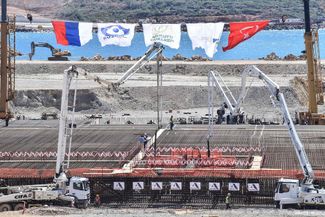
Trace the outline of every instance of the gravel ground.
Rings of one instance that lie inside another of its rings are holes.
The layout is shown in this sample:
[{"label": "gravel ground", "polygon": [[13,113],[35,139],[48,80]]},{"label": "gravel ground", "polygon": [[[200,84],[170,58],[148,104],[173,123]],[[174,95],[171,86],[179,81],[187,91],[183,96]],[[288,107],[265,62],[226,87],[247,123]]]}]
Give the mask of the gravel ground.
[{"label": "gravel ground", "polygon": [[101,208],[92,208],[85,210],[80,210],[71,208],[55,207],[50,207],[48,208],[33,208],[26,210],[24,214],[22,215],[22,211],[16,212],[9,212],[1,213],[0,217],[5,216],[11,217],[20,215],[24,216],[29,217],[47,216],[68,217],[98,217],[102,216],[125,217],[135,217],[139,216],[144,217],[175,217],[179,216],[190,217],[252,217],[317,217],[325,216],[325,212],[320,210],[293,210],[289,209],[285,210],[271,209],[259,208],[251,209],[253,208],[246,209],[242,208],[238,209],[226,210],[202,210],[194,209],[196,210],[188,209],[123,209]]}]

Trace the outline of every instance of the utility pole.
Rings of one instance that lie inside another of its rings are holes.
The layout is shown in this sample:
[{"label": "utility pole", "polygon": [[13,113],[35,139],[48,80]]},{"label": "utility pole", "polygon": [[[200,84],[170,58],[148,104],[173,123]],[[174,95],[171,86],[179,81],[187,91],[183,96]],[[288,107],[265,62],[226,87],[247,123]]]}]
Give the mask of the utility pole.
[{"label": "utility pole", "polygon": [[10,117],[8,109],[8,55],[7,50],[8,52],[7,37],[7,29],[8,25],[7,14],[7,0],[2,0],[2,4],[1,29],[1,74],[0,103],[0,119],[5,119],[6,121],[6,125],[8,125],[9,119]]},{"label": "utility pole", "polygon": [[315,73],[315,69],[313,51],[313,36],[311,31],[310,12],[309,4],[309,0],[303,0],[304,2],[304,6],[305,26],[305,32],[304,36],[305,40],[305,45],[307,60],[307,66],[308,74],[307,72],[308,86],[308,97],[309,101],[308,103],[309,105],[308,109],[309,115],[318,113],[317,104],[316,92]]}]

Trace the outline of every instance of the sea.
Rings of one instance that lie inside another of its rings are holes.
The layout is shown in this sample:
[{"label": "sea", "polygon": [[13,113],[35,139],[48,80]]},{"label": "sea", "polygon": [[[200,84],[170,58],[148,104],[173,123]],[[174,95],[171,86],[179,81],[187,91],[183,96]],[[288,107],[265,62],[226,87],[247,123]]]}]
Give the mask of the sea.
[{"label": "sea", "polygon": [[[304,39],[304,30],[266,30],[258,33],[254,36],[231,50],[224,52],[221,49],[227,45],[229,32],[224,32],[222,36],[221,41],[218,46],[218,52],[214,55],[213,60],[255,60],[264,57],[274,51],[278,56],[282,58],[288,54],[301,55],[301,52],[305,50]],[[54,32],[16,32],[16,50],[24,54],[23,56],[17,57],[17,60],[29,60],[28,53],[31,52],[30,42],[46,42],[50,44],[54,47],[63,50],[69,50],[72,55],[69,59],[72,60],[80,60],[81,57],[91,58],[98,54],[105,58],[112,56],[118,56],[129,55],[134,58],[142,56],[148,48],[145,46],[143,32],[137,32],[132,41],[132,45],[128,47],[110,46],[101,47],[97,36],[94,32],[93,38],[89,43],[81,47],[71,46],[63,46],[56,43],[55,35]],[[177,54],[181,55],[188,58],[197,55],[208,58],[207,57],[203,49],[192,49],[192,43],[188,36],[187,32],[182,32],[181,40],[179,49],[173,49],[166,47],[163,54],[165,57],[170,58]],[[46,48],[37,47],[33,60],[47,60],[47,57],[51,56],[50,50]],[[320,46],[320,54],[322,59],[325,58],[325,43],[321,43],[325,40],[325,29],[319,30]]]}]

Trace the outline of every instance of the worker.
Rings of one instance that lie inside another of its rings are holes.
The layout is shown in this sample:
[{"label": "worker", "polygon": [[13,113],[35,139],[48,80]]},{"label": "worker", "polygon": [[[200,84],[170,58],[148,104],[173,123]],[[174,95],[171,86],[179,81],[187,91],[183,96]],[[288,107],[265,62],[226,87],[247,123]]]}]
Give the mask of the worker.
[{"label": "worker", "polygon": [[230,199],[231,201],[231,195],[232,194],[228,193],[225,199],[226,207],[226,209],[230,209],[231,207],[230,206],[230,201],[231,203]]},{"label": "worker", "polygon": [[143,146],[144,144],[144,150],[146,150],[146,146],[148,142],[148,136],[146,132],[143,137],[144,139]]},{"label": "worker", "polygon": [[95,201],[95,206],[98,207],[101,205],[101,199],[99,195],[100,194],[96,194]]},{"label": "worker", "polygon": [[27,16],[28,21],[29,19],[30,25],[32,23],[33,19],[32,15],[28,13]]},{"label": "worker", "polygon": [[170,118],[170,130],[173,130],[174,125],[173,118],[173,114]]}]

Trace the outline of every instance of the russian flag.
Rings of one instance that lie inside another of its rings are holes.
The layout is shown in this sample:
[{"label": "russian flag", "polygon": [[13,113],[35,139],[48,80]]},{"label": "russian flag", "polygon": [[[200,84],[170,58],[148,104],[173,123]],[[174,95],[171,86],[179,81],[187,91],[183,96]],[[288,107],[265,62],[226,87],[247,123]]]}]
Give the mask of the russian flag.
[{"label": "russian flag", "polygon": [[53,28],[56,36],[57,43],[63,45],[67,45],[82,46],[89,42],[93,37],[92,30],[92,23],[77,22],[57,21],[52,21]]}]

